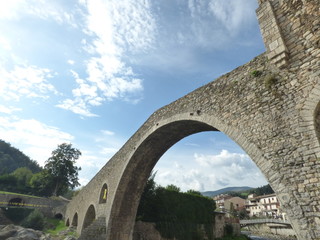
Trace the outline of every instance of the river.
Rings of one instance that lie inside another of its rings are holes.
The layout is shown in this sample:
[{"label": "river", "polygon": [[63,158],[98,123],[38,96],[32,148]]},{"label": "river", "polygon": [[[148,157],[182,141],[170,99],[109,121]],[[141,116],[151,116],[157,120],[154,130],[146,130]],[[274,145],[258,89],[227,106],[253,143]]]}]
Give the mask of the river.
[{"label": "river", "polygon": [[268,237],[264,236],[258,236],[254,234],[249,233],[251,232],[244,231],[242,232],[241,233],[246,235],[252,239],[253,240],[295,240],[295,238],[282,237],[278,235],[273,235],[269,237],[268,235]]}]

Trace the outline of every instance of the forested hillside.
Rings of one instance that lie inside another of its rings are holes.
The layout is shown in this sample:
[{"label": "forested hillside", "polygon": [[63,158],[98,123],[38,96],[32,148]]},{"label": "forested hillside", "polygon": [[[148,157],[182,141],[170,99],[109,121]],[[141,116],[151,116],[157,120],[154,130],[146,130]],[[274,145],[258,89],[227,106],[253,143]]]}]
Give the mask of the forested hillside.
[{"label": "forested hillside", "polygon": [[0,140],[0,175],[7,174],[11,173],[17,169],[22,167],[26,167],[32,171],[34,173],[40,172],[42,170],[40,166],[38,165],[36,161],[32,160],[18,149],[12,146],[8,143],[2,140]]}]

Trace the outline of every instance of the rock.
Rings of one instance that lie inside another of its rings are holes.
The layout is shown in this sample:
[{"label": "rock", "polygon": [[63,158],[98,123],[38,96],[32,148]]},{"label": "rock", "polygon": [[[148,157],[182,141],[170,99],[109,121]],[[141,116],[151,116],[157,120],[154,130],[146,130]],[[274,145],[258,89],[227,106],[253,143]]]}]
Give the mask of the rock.
[{"label": "rock", "polygon": [[1,231],[0,234],[0,240],[5,240],[12,237],[13,236],[14,236],[17,231],[15,230],[9,230],[5,231]]},{"label": "rock", "polygon": [[51,240],[50,236],[43,233],[43,232],[27,228],[24,228],[20,226],[16,226],[11,224],[1,228],[0,229],[0,240]]},{"label": "rock", "polygon": [[75,240],[78,239],[72,236],[66,236],[68,237],[64,238],[64,240]]}]

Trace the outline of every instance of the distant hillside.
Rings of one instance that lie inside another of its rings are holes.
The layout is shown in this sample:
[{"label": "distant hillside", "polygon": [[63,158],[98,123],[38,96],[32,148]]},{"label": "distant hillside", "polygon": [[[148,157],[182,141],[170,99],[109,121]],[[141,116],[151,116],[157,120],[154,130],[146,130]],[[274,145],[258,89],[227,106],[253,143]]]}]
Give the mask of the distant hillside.
[{"label": "distant hillside", "polygon": [[229,192],[235,192],[246,191],[252,189],[251,187],[244,186],[242,187],[229,187],[214,191],[210,191],[202,192],[201,194],[208,197],[212,197],[217,195]]},{"label": "distant hillside", "polygon": [[12,173],[14,171],[18,168],[22,167],[26,167],[28,168],[34,173],[41,171],[41,168],[36,161],[32,160],[27,156],[19,150],[17,148],[13,147],[8,143],[2,140],[0,140],[0,175]]}]

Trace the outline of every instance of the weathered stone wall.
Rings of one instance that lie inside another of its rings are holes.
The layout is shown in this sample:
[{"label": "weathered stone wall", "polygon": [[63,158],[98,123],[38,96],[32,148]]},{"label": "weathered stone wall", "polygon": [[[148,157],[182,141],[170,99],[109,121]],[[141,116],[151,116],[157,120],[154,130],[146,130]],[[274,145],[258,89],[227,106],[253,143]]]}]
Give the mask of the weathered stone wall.
[{"label": "weathered stone wall", "polygon": [[286,227],[282,225],[272,224],[264,223],[266,224],[261,224],[249,225],[242,229],[249,231],[254,234],[258,234],[263,235],[270,234],[287,237],[294,237],[295,235],[295,233],[291,227],[289,226]]},{"label": "weathered stone wall", "polygon": [[[229,73],[179,99],[155,112],[73,200],[67,210],[67,218],[70,222],[74,215],[78,214],[78,232],[81,232],[86,212],[90,205],[94,206],[97,219],[100,215],[106,219],[106,237],[110,240],[130,240],[132,236],[137,206],[146,181],[153,167],[165,151],[181,139],[193,133],[219,130],[227,135],[241,146],[261,170],[279,197],[280,203],[287,213],[299,240],[320,240],[320,187],[319,109],[320,95],[319,0],[271,0],[273,1],[261,0],[258,13],[267,52]],[[105,204],[100,202],[101,190],[105,183],[108,187],[108,198]]]}]

